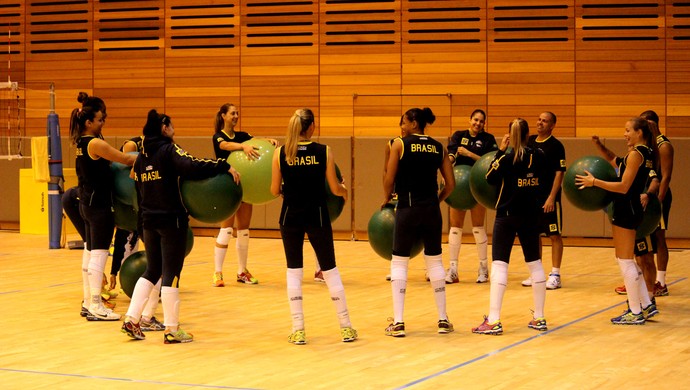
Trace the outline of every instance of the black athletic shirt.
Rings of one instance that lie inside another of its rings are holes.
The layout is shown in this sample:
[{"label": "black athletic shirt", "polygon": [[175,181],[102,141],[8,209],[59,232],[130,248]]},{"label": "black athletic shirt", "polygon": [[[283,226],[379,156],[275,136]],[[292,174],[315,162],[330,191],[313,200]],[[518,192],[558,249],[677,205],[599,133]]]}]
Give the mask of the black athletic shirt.
[{"label": "black athletic shirt", "polygon": [[475,154],[482,156],[487,153],[498,149],[498,147],[494,136],[487,132],[483,131],[472,137],[469,129],[467,130],[457,131],[452,135],[447,148],[449,154],[455,155],[455,165],[468,165],[472,166],[476,161],[470,157],[457,155],[457,149],[461,146]]},{"label": "black athletic shirt", "polygon": [[164,136],[145,137],[142,150],[139,154],[134,165],[135,181],[139,203],[140,213],[144,228],[151,228],[170,227],[170,224],[177,223],[179,217],[187,220],[187,211],[183,204],[180,189],[181,179],[197,180],[211,177],[229,170],[230,166],[224,159],[211,160],[195,158],[182,149],[169,138]]},{"label": "black athletic shirt", "polygon": [[140,152],[143,146],[143,141],[144,137],[142,135],[131,138],[123,143],[124,144],[120,147],[120,151],[123,151],[124,147],[128,142],[132,142],[135,143],[136,147],[136,152]]},{"label": "black athletic shirt", "polygon": [[112,194],[114,183],[110,167],[110,161],[100,157],[95,159],[88,153],[88,144],[97,137],[86,135],[81,137],[77,140],[76,147],[76,171],[78,179],[79,195],[80,202],[87,205],[97,207],[112,207]]},{"label": "black athletic shirt", "polygon": [[223,142],[227,142],[242,143],[253,138],[253,136],[247,132],[237,131],[234,132],[234,136],[229,136],[225,131],[221,130],[221,131],[215,133],[213,137],[213,144],[216,158],[220,158],[227,159],[231,152],[220,148],[220,144]]},{"label": "black athletic shirt", "polygon": [[509,153],[499,150],[491,164],[486,176],[488,183],[500,186],[499,197],[496,204],[497,216],[526,215],[536,215],[541,212],[541,204],[538,199],[538,195],[541,189],[546,161],[545,155],[541,150],[525,147],[522,160],[512,163],[516,152],[512,149]]},{"label": "black athletic shirt", "polygon": [[395,190],[398,196],[398,208],[410,207],[416,205],[426,205],[438,203],[438,192],[437,173],[444,160],[444,151],[441,143],[429,136],[422,134],[414,134],[401,138],[396,138],[394,142],[401,142],[403,148],[395,178]]},{"label": "black athletic shirt", "polygon": [[631,186],[625,194],[617,193],[613,195],[619,200],[622,198],[633,203],[640,203],[639,198],[640,194],[644,193],[649,180],[657,175],[654,169],[654,164],[653,151],[647,145],[636,145],[633,150],[624,157],[616,157],[616,163],[618,166],[618,178],[621,180],[627,167],[627,161],[630,154],[635,152],[640,154],[643,160],[639,168]]},{"label": "black athletic shirt", "polygon": [[[540,201],[545,201],[550,194],[555,177],[556,172],[561,171],[566,171],[565,150],[563,144],[552,135],[542,141],[537,141],[537,135],[530,135],[527,145],[534,149],[539,149],[543,151],[546,159],[546,167],[544,171],[543,181],[540,185],[541,190]],[[561,189],[559,187],[555,201],[561,202]]]}]

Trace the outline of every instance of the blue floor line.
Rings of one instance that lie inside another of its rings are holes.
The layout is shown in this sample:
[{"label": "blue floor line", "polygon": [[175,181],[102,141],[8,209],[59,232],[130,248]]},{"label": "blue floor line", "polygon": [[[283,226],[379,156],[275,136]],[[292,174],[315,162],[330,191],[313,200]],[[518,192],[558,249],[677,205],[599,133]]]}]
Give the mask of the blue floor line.
[{"label": "blue floor line", "polygon": [[171,385],[183,387],[193,387],[218,389],[249,390],[259,390],[254,388],[238,387],[218,385],[209,385],[194,383],[189,383],[173,382],[149,380],[144,380],[124,378],[109,377],[92,375],[75,374],[59,373],[44,371],[22,370],[18,369],[0,368],[0,371],[19,373],[34,374],[58,376],[87,379],[94,379],[112,381],[148,384],[163,385]]},{"label": "blue floor line", "polygon": [[[519,341],[494,351],[487,353],[466,361],[442,370],[422,378],[413,381],[398,387],[395,389],[406,389],[422,383],[471,364],[482,360],[521,345],[538,338],[546,336],[552,333],[570,326],[612,309],[623,304],[627,304],[627,300],[608,307],[554,328]],[[669,286],[683,281],[688,278],[685,277],[668,284]]]}]

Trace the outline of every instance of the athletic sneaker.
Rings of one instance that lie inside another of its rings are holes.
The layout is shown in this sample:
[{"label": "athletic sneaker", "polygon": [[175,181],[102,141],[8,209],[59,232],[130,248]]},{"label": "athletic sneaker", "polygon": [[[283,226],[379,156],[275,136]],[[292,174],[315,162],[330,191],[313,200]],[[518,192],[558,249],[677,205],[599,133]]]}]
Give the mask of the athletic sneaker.
[{"label": "athletic sneaker", "polygon": [[622,295],[627,295],[627,291],[625,285],[617,287],[614,290],[617,294]]},{"label": "athletic sneaker", "polygon": [[101,304],[91,304],[88,311],[86,318],[89,321],[115,321],[120,320],[121,316],[111,310],[106,308]]},{"label": "athletic sneaker", "polygon": [[492,324],[488,323],[488,317],[484,315],[484,322],[477,327],[471,329],[473,333],[481,334],[494,335],[499,335],[503,333],[503,329],[500,320],[497,321]]},{"label": "athletic sneaker", "polygon": [[[298,330],[294,332],[288,337],[288,342],[298,345],[302,345],[306,344],[306,338],[305,331],[303,330]],[[342,331],[341,334],[342,336]]]},{"label": "athletic sneaker", "polygon": [[87,308],[83,306],[83,302],[81,305],[80,316],[83,317],[87,317],[89,313]]},{"label": "athletic sneaker", "polygon": [[532,282],[531,277],[529,277],[521,282],[521,285],[524,287],[530,287],[532,286]]},{"label": "athletic sneaker", "polygon": [[404,322],[394,322],[396,323],[391,323],[385,330],[385,335],[395,337],[405,337],[405,327]]},{"label": "athletic sneaker", "polygon": [[237,283],[254,284],[258,284],[258,280],[252,276],[252,274],[247,270],[249,269],[245,269],[243,273],[239,274],[237,274]]},{"label": "athletic sneaker", "polygon": [[314,279],[314,281],[321,283],[325,283],[325,279],[324,278],[323,273],[320,269],[319,271],[315,272]]},{"label": "athletic sneaker", "polygon": [[116,306],[116,302],[111,302],[108,300],[102,300],[102,302],[105,308],[108,309],[113,310]]},{"label": "athletic sneaker", "polygon": [[539,331],[546,331],[547,329],[547,325],[546,321],[544,317],[538,317],[540,318],[535,318],[528,323],[528,327]]},{"label": "athletic sneaker", "polygon": [[137,340],[144,340],[145,336],[142,332],[142,330],[139,324],[136,324],[131,321],[125,321],[121,328],[121,332],[127,334],[131,338]]},{"label": "athletic sneaker", "polygon": [[213,276],[213,286],[216,287],[224,287],[224,283],[223,276],[222,272],[215,272]]},{"label": "athletic sneaker", "polygon": [[387,281],[391,281],[391,276],[389,273],[386,277],[386,279]]},{"label": "athletic sneaker", "polygon": [[142,318],[139,325],[140,325],[142,331],[146,332],[149,331],[161,331],[165,330],[165,326],[153,316],[149,321],[147,321]]},{"label": "athletic sneaker", "polygon": [[478,271],[478,276],[476,280],[476,283],[484,283],[489,281],[489,277],[488,268],[487,266],[483,266],[480,264]]},{"label": "athletic sneaker", "polygon": [[654,298],[652,298],[651,301],[650,305],[644,308],[642,308],[642,313],[645,319],[646,320],[647,320],[659,314],[659,310],[657,309],[656,302]]},{"label": "athletic sneaker", "polygon": [[548,279],[546,283],[546,289],[549,290],[553,290],[558,289],[562,287],[561,279],[559,274],[556,274],[550,273]]},{"label": "athletic sneaker", "polygon": [[667,285],[662,286],[660,282],[656,280],[654,288],[654,296],[657,297],[664,296],[668,296],[669,294]]},{"label": "athletic sneaker", "polygon": [[612,324],[623,325],[642,325],[646,322],[642,312],[637,314],[633,314],[630,309],[625,310],[620,316],[612,318],[611,321]]},{"label": "athletic sneaker", "polygon": [[343,342],[350,342],[354,341],[358,338],[358,334],[356,330],[350,327],[345,327],[340,329],[341,336]]},{"label": "athletic sneaker", "polygon": [[459,278],[456,270],[449,268],[446,273],[445,280],[446,284],[460,283],[459,282]]},{"label": "athletic sneaker", "polygon": [[164,332],[164,343],[167,344],[188,343],[193,341],[193,334],[188,333],[180,328],[175,332]]},{"label": "athletic sneaker", "polygon": [[448,319],[443,319],[438,321],[438,333],[441,334],[445,334],[453,332],[454,330],[452,323],[450,323]]}]

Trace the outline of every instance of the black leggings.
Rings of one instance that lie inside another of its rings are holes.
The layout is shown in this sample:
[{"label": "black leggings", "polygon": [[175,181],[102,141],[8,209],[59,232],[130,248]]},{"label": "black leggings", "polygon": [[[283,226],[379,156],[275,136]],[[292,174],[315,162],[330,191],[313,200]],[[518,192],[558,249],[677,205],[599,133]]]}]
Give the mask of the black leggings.
[{"label": "black leggings", "polygon": [[80,214],[84,221],[84,229],[86,242],[88,250],[108,250],[112,241],[115,225],[114,218],[114,214],[111,207],[101,207],[89,206],[80,202],[79,208]]},{"label": "black leggings", "polygon": [[156,228],[148,229],[144,227],[144,241],[147,258],[147,268],[142,277],[146,279],[155,285],[162,276],[162,286],[179,288],[179,281],[184,262],[188,225],[180,227]]},{"label": "black leggings", "polygon": [[509,263],[511,252],[516,234],[522,247],[525,261],[528,262],[539,260],[541,256],[539,247],[540,233],[536,217],[532,215],[522,216],[497,216],[494,223],[492,239],[492,259],[503,261]]},{"label": "black leggings", "polygon": [[84,221],[80,213],[78,191],[78,187],[73,187],[66,190],[62,196],[62,202],[63,210],[78,232],[82,239],[82,242],[86,242],[86,236],[84,224]]},{"label": "black leggings", "polygon": [[324,226],[287,226],[281,225],[280,229],[288,268],[303,268],[303,252],[304,236],[306,234],[316,254],[320,266],[323,271],[328,271],[336,267],[333,240],[332,226],[327,222]]},{"label": "black leggings", "polygon": [[434,256],[442,254],[442,218],[439,206],[436,201],[427,205],[421,205],[412,207],[398,208],[396,212],[393,249],[392,254],[398,256],[409,257],[413,246],[421,237],[424,244],[424,254],[428,256]]}]

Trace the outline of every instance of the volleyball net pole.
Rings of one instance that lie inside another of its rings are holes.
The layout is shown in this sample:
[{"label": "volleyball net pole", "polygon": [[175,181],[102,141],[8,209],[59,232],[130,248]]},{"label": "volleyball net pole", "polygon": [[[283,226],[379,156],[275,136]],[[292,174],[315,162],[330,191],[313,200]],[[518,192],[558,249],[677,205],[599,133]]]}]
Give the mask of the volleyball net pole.
[{"label": "volleyball net pole", "polygon": [[62,158],[62,151],[60,133],[59,118],[55,111],[55,92],[54,83],[50,83],[50,111],[47,117],[48,157],[50,180],[48,184],[49,228],[49,249],[61,249],[62,219],[62,204],[61,200],[64,192],[64,182]]}]

